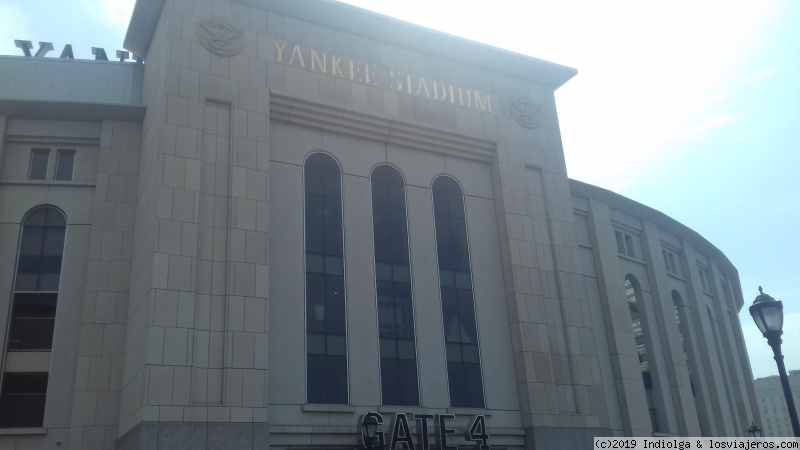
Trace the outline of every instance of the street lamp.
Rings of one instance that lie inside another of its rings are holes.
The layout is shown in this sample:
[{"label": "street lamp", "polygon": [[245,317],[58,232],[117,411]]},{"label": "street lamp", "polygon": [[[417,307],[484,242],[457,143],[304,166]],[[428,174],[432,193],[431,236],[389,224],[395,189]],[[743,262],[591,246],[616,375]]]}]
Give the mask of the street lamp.
[{"label": "street lamp", "polygon": [[753,438],[760,437],[761,435],[761,428],[757,426],[754,422],[755,421],[751,421],[751,425],[748,430],[748,431],[751,435]]},{"label": "street lamp", "polygon": [[775,360],[777,364],[780,378],[791,423],[795,437],[800,437],[800,426],[789,383],[784,363],[784,358],[781,352],[783,317],[783,311],[782,302],[775,299],[768,295],[763,293],[763,288],[759,286],[759,293],[749,311],[759,329],[767,340],[773,351]]}]

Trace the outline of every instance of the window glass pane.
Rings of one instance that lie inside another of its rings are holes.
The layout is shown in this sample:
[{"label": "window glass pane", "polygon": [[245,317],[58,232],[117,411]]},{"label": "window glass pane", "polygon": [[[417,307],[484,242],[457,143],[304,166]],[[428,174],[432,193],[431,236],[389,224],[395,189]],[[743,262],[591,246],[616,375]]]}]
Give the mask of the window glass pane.
[{"label": "window glass pane", "polygon": [[41,272],[59,274],[61,269],[61,255],[52,256],[48,255],[44,255],[39,257],[39,266],[38,270]]},{"label": "window glass pane", "polygon": [[405,215],[396,213],[396,209],[392,209],[393,213],[390,218],[392,257],[392,261],[397,262],[403,262],[407,259],[404,255],[408,255],[406,225]]},{"label": "window glass pane", "polygon": [[74,150],[58,150],[55,178],[57,180],[67,181],[72,180],[75,152]]},{"label": "window glass pane", "polygon": [[479,357],[478,346],[475,344],[461,344],[462,355],[464,362],[471,363],[479,363]]},{"label": "window glass pane", "polygon": [[484,407],[480,364],[464,364],[465,390],[466,390],[467,404],[462,405],[466,407],[483,408]]},{"label": "window glass pane", "polygon": [[410,360],[415,359],[415,352],[414,341],[406,339],[401,339],[397,341],[398,353],[398,359]]},{"label": "window glass pane", "polygon": [[346,355],[346,337],[344,336],[333,335],[329,334],[327,337],[327,355],[338,355],[342,356]]},{"label": "window glass pane", "polygon": [[381,358],[381,376],[382,398],[382,403],[386,405],[398,405],[401,403],[400,390],[400,383],[398,369],[398,360],[391,358]]},{"label": "window glass pane", "polygon": [[323,275],[307,273],[306,278],[306,296],[307,318],[307,327],[309,332],[324,332],[325,330],[325,288]]},{"label": "window glass pane", "polygon": [[49,149],[32,149],[28,178],[32,180],[44,180],[46,179],[49,154]]},{"label": "window glass pane", "polygon": [[40,273],[38,282],[37,291],[58,291],[59,287],[60,273]]},{"label": "window glass pane", "polygon": [[448,195],[449,211],[449,216],[456,218],[460,218],[464,217],[462,197],[460,194],[456,195],[450,194]]},{"label": "window glass pane", "polygon": [[458,299],[459,321],[461,324],[461,342],[477,343],[477,333],[475,325],[472,297],[472,292],[468,290],[458,290]]},{"label": "window glass pane", "polygon": [[306,228],[305,232],[306,242],[306,252],[324,253],[324,236],[323,201],[322,197],[311,195],[306,195],[306,213],[305,222]]},{"label": "window glass pane", "polygon": [[5,373],[0,391],[0,427],[6,428],[13,427],[42,427],[43,421],[48,377],[48,373]]},{"label": "window glass pane", "polygon": [[306,254],[306,271],[312,273],[319,274],[324,273],[325,269],[324,262],[324,257],[320,255],[312,254]]},{"label": "window glass pane", "polygon": [[341,198],[341,193],[340,178],[339,173],[327,173],[323,173],[323,188],[326,196]]},{"label": "window glass pane", "polygon": [[321,171],[311,170],[307,162],[304,180],[305,182],[305,191],[306,195],[314,194],[315,195],[322,195],[324,191],[322,187],[322,176]]},{"label": "window glass pane", "polygon": [[44,237],[45,229],[44,227],[35,227],[26,225],[22,234],[22,239],[20,247],[20,255],[37,255],[41,254]]},{"label": "window glass pane", "polygon": [[312,333],[307,333],[307,353],[315,355],[322,355],[326,354],[326,340],[324,334]]},{"label": "window glass pane", "polygon": [[326,361],[327,357],[324,355],[309,354],[307,357],[307,399],[309,403],[326,403],[327,391],[326,376],[327,378]]},{"label": "window glass pane", "polygon": [[448,376],[451,406],[458,407],[463,407],[468,405],[467,399],[463,367],[463,363],[457,362],[447,362]]},{"label": "window glass pane", "polygon": [[344,267],[343,258],[340,256],[325,256],[325,273],[329,275],[344,275]]},{"label": "window glass pane", "polygon": [[58,256],[60,258],[63,252],[65,233],[65,228],[47,227],[43,237],[42,255]]},{"label": "window glass pane", "polygon": [[324,208],[324,228],[323,232],[324,240],[324,253],[328,255],[342,255],[342,231],[341,208],[341,204],[339,199],[333,199],[326,196]]},{"label": "window glass pane", "polygon": [[[65,218],[62,213],[55,209],[50,207],[41,208],[45,211],[45,225],[49,227],[65,227],[66,223]],[[26,225],[28,225],[28,221],[26,219]]]},{"label": "window glass pane", "polygon": [[34,273],[18,272],[16,278],[15,291],[34,291],[37,289],[38,279],[38,274]]},{"label": "window glass pane", "polygon": [[400,405],[411,406],[415,406],[419,404],[418,395],[418,388],[416,364],[415,360],[399,360],[398,363],[400,399]]},{"label": "window glass pane", "polygon": [[377,261],[375,265],[376,273],[376,280],[381,281],[391,281],[393,278],[393,268],[392,264],[386,263],[377,263]]},{"label": "window glass pane", "polygon": [[9,336],[9,350],[21,351],[42,350],[51,350],[56,310],[57,294],[15,294],[13,301],[13,305]]},{"label": "window glass pane", "polygon": [[456,286],[455,279],[455,273],[451,271],[447,270],[440,270],[440,284],[442,288],[452,288]]},{"label": "window glass pane", "polygon": [[461,348],[460,344],[456,343],[446,343],[446,355],[447,361],[452,362],[462,362]]},{"label": "window glass pane", "polygon": [[625,245],[623,240],[623,236],[621,232],[617,231],[615,231],[615,236],[617,245],[618,253],[623,254],[627,253],[626,252]]},{"label": "window glass pane", "polygon": [[388,192],[389,204],[398,209],[401,214],[405,211],[405,193],[402,179],[400,179],[399,173],[397,176],[399,179],[395,182],[389,185]]},{"label": "window glass pane", "polygon": [[467,289],[471,290],[472,286],[471,285],[471,278],[469,272],[456,272],[455,274],[456,284],[457,289]]},{"label": "window glass pane", "polygon": [[396,340],[394,339],[380,338],[380,354],[381,358],[393,358],[391,359],[397,358],[396,344]]},{"label": "window glass pane", "polygon": [[[373,209],[379,206],[383,207],[382,211],[387,211],[386,207],[389,203],[388,186],[383,182],[378,181],[374,178],[378,176],[379,168],[374,171],[372,186],[372,195]],[[382,217],[386,217],[385,213],[378,213],[374,212],[374,214],[379,215]]]},{"label": "window glass pane", "polygon": [[633,243],[631,235],[625,234],[625,239],[627,252],[628,256],[635,257],[635,252]]},{"label": "window glass pane", "polygon": [[395,264],[393,267],[393,276],[395,282],[406,283],[410,283],[411,279],[410,278],[410,266],[403,264]]},{"label": "window glass pane", "polygon": [[39,208],[29,214],[25,220],[25,227],[32,226],[45,226],[47,223],[48,210],[52,208]]},{"label": "window glass pane", "polygon": [[328,398],[326,403],[337,404],[348,404],[347,391],[347,367],[346,356],[329,356],[327,358],[327,366],[328,372],[327,376],[328,386]]}]

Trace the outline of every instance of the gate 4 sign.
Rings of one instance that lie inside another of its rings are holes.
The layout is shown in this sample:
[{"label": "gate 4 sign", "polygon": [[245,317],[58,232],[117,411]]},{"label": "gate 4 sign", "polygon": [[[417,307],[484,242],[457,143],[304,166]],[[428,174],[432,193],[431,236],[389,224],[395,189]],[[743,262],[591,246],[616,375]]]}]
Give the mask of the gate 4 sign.
[{"label": "gate 4 sign", "polygon": [[[454,414],[415,414],[411,415],[416,424],[416,437],[411,431],[408,414],[402,413],[396,413],[389,432],[378,431],[379,426],[384,424],[383,416],[376,412],[369,412],[361,416],[359,423],[361,431],[361,444],[365,449],[406,450],[430,450],[435,447],[441,450],[458,450],[451,436],[456,434],[456,430],[448,427],[448,423],[456,419]],[[486,427],[484,415],[477,415],[472,418],[469,426],[464,432],[464,439],[475,443],[476,450],[490,450],[489,435]],[[435,446],[432,447],[429,437],[429,431],[432,424],[435,432]]]}]

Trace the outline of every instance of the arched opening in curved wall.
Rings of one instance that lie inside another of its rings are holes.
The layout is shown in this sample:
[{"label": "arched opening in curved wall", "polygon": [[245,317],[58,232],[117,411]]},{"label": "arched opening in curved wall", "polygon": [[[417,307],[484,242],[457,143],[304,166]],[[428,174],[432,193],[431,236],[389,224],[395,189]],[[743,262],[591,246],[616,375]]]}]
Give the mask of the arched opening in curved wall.
[{"label": "arched opening in curved wall", "polygon": [[692,394],[695,401],[695,407],[702,436],[707,436],[710,434],[708,421],[705,406],[702,399],[696,395],[698,387],[695,380],[699,372],[693,363],[689,356],[688,348],[692,345],[690,341],[691,337],[688,320],[687,307],[677,290],[673,290],[671,294],[676,321],[678,325],[679,336],[682,350],[684,355],[690,383]]},{"label": "arched opening in curved wall", "polygon": [[659,415],[654,396],[654,388],[651,358],[652,355],[648,352],[647,337],[647,330],[645,314],[641,300],[642,300],[641,288],[636,278],[629,274],[625,277],[624,284],[625,293],[627,300],[639,363],[643,382],[653,431],[657,432],[661,431],[659,425]]},{"label": "arched opening in curved wall", "polygon": [[690,366],[686,340],[688,335],[687,323],[686,316],[683,310],[684,304],[680,294],[674,289],[671,294],[672,298],[674,312],[676,321],[678,325],[679,337],[687,368],[689,372],[689,377],[691,385],[693,396],[696,395],[694,383],[692,377],[692,370]]},{"label": "arched opening in curved wall", "polygon": [[49,373],[50,352],[52,348],[67,222],[63,213],[54,207],[42,206],[34,209],[25,217],[22,226],[6,344],[4,354],[2,381],[0,389],[0,427],[39,427],[43,425]]}]

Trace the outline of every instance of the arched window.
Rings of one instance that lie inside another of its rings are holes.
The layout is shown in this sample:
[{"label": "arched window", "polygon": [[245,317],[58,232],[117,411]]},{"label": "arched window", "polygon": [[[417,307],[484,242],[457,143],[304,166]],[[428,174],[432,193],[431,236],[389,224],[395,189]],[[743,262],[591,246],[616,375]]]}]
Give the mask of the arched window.
[{"label": "arched window", "polygon": [[419,406],[414,323],[408,243],[404,181],[397,170],[387,165],[380,165],[372,171],[371,181],[375,261],[380,349],[382,403],[388,405]]},{"label": "arched window", "polygon": [[339,165],[329,156],[322,153],[314,153],[306,160],[304,170],[305,192],[306,295],[307,383],[307,403],[338,404],[348,404],[347,355],[342,218],[341,179]]},{"label": "arched window", "polygon": [[[688,366],[689,359],[687,350],[686,349],[686,345],[685,336],[689,333],[686,333],[686,317],[682,307],[684,307],[682,298],[676,290],[672,290],[672,299],[675,317],[678,325],[679,336],[683,352]],[[694,386],[692,385],[693,394],[694,392]]]},{"label": "arched window", "polygon": [[660,431],[658,424],[658,414],[655,405],[653,392],[654,388],[651,371],[651,367],[646,340],[646,322],[644,318],[644,312],[638,299],[641,291],[637,282],[633,276],[629,275],[625,277],[624,286],[625,292],[627,299],[635,341],[636,349],[638,354],[643,381],[645,389],[652,427],[654,432]]},{"label": "arched window", "polygon": [[[52,346],[67,220],[60,211],[52,207],[40,207],[28,214],[23,223],[12,302],[2,384],[0,388],[0,427],[40,427],[43,423],[47,387],[49,364],[43,366],[42,361],[49,361],[49,353]],[[33,356],[34,352],[48,354],[44,359]]]},{"label": "arched window", "polygon": [[697,410],[697,415],[702,435],[707,436],[709,432],[707,422],[704,418],[704,405],[701,404],[702,400],[697,398],[696,393],[695,378],[697,371],[689,357],[687,349],[687,345],[691,345],[688,340],[690,336],[686,311],[686,307],[679,293],[675,289],[672,292],[672,298],[675,316],[678,326],[679,334],[682,350],[684,354],[688,372],[692,393],[695,398],[695,403]]},{"label": "arched window", "polygon": [[[730,401],[734,401],[735,398],[732,394],[732,390],[730,376],[731,368],[730,368],[722,346],[722,341],[718,322],[709,306],[706,305],[707,314],[710,325],[713,338],[715,351],[718,359],[724,386],[726,397]],[[737,419],[737,414],[734,408],[732,415],[736,421]]]},{"label": "arched window", "polygon": [[484,407],[481,368],[474,305],[463,195],[460,187],[451,177],[441,176],[433,184],[433,193],[437,249],[441,295],[450,399],[451,407]]}]

